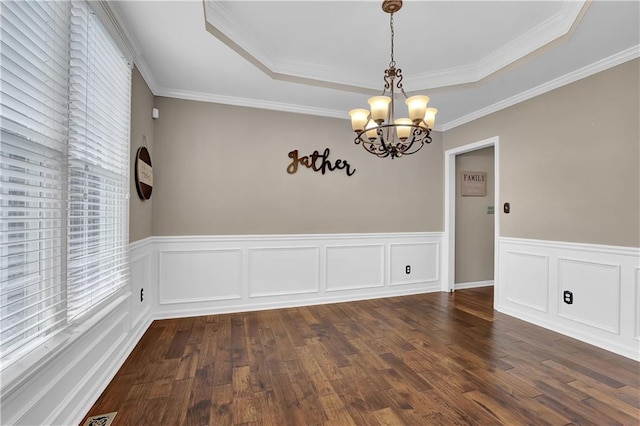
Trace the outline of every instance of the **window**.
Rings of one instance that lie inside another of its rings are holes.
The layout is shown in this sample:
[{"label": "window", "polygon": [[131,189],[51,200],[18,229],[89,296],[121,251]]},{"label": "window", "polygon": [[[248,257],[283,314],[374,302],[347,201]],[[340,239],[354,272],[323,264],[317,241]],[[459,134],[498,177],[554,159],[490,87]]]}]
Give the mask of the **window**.
[{"label": "window", "polygon": [[0,19],[0,133],[0,349],[3,368],[29,351],[42,346],[60,331],[83,319],[109,298],[119,293],[128,283],[128,228],[130,67],[87,3],[77,2],[40,1],[36,2],[8,1],[2,4]]},{"label": "window", "polygon": [[[87,3],[74,3],[71,20],[69,136],[68,190],[67,287],[68,317],[75,318],[82,315],[121,287],[128,279],[128,228],[130,80],[131,73],[118,50],[93,13],[89,13]],[[122,88],[128,96],[120,95],[114,88]]]}]

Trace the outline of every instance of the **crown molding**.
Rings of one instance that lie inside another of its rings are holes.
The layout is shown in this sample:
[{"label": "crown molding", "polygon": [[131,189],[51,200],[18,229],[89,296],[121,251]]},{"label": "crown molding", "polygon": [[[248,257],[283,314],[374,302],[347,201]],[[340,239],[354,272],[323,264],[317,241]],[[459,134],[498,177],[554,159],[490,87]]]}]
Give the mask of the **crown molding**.
[{"label": "crown molding", "polygon": [[[446,123],[436,125],[434,130],[442,132],[446,131],[527,100],[610,68],[636,58],[640,57],[640,45],[636,45],[623,51],[555,79],[531,89]],[[181,99],[216,103],[237,106],[272,110],[348,120],[346,111],[311,107],[307,106],[213,94],[185,91],[157,87],[151,90],[155,95]]]},{"label": "crown molding", "polygon": [[145,61],[144,61],[140,45],[126,24],[117,2],[101,0],[95,3],[100,6],[103,12],[108,19],[117,34],[119,39],[126,47],[129,54],[129,58],[133,64],[135,64],[153,94],[155,94],[158,86],[154,77]]},{"label": "crown molding", "polygon": [[341,119],[348,120],[348,115],[346,111],[312,107],[300,105],[246,98],[214,94],[160,88],[155,95],[173,98],[206,102],[245,107],[295,113]]},{"label": "crown molding", "polygon": [[640,45],[635,45],[625,50],[555,79],[486,107],[441,125],[441,131],[446,131],[506,108],[566,85],[634,59],[640,57]]},{"label": "crown molding", "polygon": [[147,85],[154,96],[158,96],[160,89],[155,78],[152,73],[149,67],[144,60],[143,56],[141,54],[134,57],[134,63],[140,72]]},{"label": "crown molding", "polygon": [[123,19],[117,4],[103,0],[88,3],[98,17],[113,39],[129,62],[133,63],[135,57],[141,50],[139,45],[126,26]]}]

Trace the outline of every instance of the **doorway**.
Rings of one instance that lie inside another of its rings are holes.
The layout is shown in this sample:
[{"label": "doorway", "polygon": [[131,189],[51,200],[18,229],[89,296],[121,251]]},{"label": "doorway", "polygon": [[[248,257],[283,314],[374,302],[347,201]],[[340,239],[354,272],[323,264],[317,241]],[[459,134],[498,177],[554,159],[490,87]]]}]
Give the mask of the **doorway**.
[{"label": "doorway", "polygon": [[454,281],[456,290],[478,287],[493,286],[494,278],[494,175],[494,147],[490,146],[456,155],[455,159],[456,177],[455,190],[456,194],[454,231],[455,235],[455,253],[454,262],[455,266]]},{"label": "doorway", "polygon": [[493,203],[494,209],[494,230],[493,237],[494,257],[493,266],[494,288],[494,307],[500,290],[498,279],[498,266],[499,262],[498,249],[499,226],[500,220],[499,168],[499,139],[497,136],[445,151],[445,225],[443,259],[443,291],[451,292],[455,291],[456,245],[455,223],[456,219],[456,156],[489,147],[494,147],[494,199]]}]

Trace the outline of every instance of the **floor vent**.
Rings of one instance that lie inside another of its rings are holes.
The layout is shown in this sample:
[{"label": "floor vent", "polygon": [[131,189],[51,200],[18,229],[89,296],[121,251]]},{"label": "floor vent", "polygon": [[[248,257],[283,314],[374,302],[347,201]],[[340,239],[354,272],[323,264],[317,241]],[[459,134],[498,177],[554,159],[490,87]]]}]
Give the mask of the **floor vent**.
[{"label": "floor vent", "polygon": [[103,414],[90,417],[87,419],[83,426],[110,426],[117,413],[116,411],[111,413]]}]

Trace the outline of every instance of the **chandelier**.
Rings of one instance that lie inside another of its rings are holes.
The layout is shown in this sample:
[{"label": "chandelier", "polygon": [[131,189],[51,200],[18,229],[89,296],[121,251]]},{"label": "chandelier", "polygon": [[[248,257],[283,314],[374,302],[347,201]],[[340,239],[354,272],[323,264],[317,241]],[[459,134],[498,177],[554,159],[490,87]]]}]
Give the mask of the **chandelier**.
[{"label": "chandelier", "polygon": [[[430,134],[434,125],[437,108],[427,108],[429,97],[422,95],[407,97],[402,84],[402,70],[396,67],[394,56],[394,15],[402,6],[402,0],[385,0],[382,4],[383,11],[390,14],[391,52],[391,59],[388,67],[384,73],[384,89],[381,96],[375,96],[369,99],[370,111],[365,109],[354,109],[349,112],[351,117],[352,129],[356,132],[355,144],[361,144],[369,152],[381,158],[388,157],[394,158],[415,153],[425,145],[432,141]],[[400,93],[403,95],[408,109],[409,118],[401,118],[395,119],[395,96]]]}]

